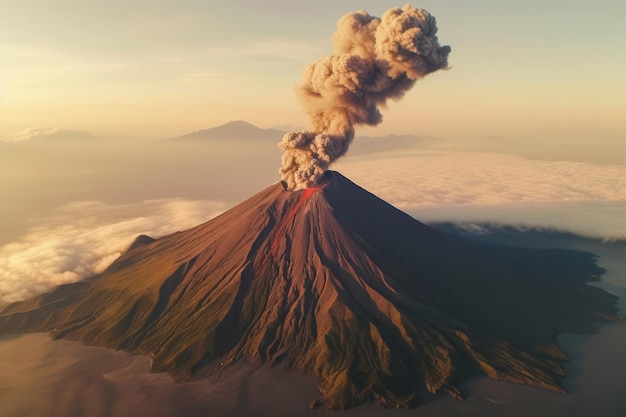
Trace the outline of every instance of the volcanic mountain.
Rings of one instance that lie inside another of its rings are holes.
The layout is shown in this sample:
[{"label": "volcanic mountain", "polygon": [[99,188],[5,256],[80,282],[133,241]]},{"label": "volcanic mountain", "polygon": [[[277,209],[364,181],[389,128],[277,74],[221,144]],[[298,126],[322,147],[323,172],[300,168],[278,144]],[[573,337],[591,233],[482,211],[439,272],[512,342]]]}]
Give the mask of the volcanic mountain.
[{"label": "volcanic mountain", "polygon": [[9,305],[0,311],[0,333],[46,331],[57,337],[150,355],[154,372],[168,372],[179,381],[210,373],[239,360],[262,362],[308,373],[318,378],[321,396],[310,405],[341,409],[370,401],[397,407],[412,405],[418,392],[460,394],[458,384],[469,376],[483,374],[497,379],[521,382],[560,391],[559,380],[564,371],[559,363],[567,357],[553,342],[558,331],[587,330],[599,313],[609,316],[615,314],[615,298],[600,289],[584,285],[584,280],[602,273],[592,255],[562,251],[549,252],[486,247],[437,232],[362,189],[338,173],[328,171],[318,187],[291,192],[278,182],[207,223],[157,239],[142,236],[104,272],[88,281],[62,286],[37,298]]}]

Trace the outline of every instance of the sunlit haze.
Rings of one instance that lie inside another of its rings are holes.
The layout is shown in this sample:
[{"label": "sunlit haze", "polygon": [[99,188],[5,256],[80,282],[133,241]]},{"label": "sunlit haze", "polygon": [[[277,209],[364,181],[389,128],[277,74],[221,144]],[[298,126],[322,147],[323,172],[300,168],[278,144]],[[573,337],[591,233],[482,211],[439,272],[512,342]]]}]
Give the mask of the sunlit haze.
[{"label": "sunlit haze", "polygon": [[[347,12],[366,8],[374,16],[399,3],[390,1],[342,1],[290,2],[281,0],[228,2],[224,1],[91,1],[3,0],[0,21],[0,138],[25,129],[51,126],[122,137],[171,137],[241,118],[262,127],[286,124],[304,126],[307,122],[293,91],[305,64],[332,51],[330,38],[338,18]],[[412,4],[430,11],[438,20],[440,41],[452,47],[451,70],[424,80],[401,101],[390,105],[376,134],[406,133],[462,140],[500,137],[499,141],[520,140],[548,140],[564,146],[584,147],[589,144],[616,148],[626,133],[626,107],[625,4],[611,0],[587,2],[529,0],[520,2],[450,0],[446,2],[427,0]]]}]

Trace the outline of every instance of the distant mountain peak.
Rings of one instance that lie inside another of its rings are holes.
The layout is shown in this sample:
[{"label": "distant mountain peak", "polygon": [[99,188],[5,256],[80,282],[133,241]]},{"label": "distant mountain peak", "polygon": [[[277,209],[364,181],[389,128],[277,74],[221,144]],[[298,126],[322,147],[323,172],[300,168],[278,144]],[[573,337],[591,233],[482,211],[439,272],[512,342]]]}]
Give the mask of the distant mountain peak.
[{"label": "distant mountain peak", "polygon": [[224,124],[217,127],[217,128],[222,127],[242,127],[260,129],[260,128],[253,124],[243,120],[233,120]]},{"label": "distant mountain peak", "polygon": [[4,140],[7,142],[22,142],[36,139],[68,137],[91,136],[85,132],[74,130],[58,127],[39,127],[37,128],[28,128],[15,133]]},{"label": "distant mountain peak", "polygon": [[41,137],[53,135],[68,130],[63,128],[57,127],[40,127],[36,128],[30,128],[24,129],[9,136],[6,140],[8,142],[16,142],[28,140],[37,137]]},{"label": "distant mountain peak", "polygon": [[220,140],[267,140],[278,142],[283,135],[284,131],[273,129],[266,129],[260,128],[248,122],[241,120],[234,120],[218,126],[206,129],[199,130],[192,133],[177,137],[172,140],[179,141],[197,141]]}]

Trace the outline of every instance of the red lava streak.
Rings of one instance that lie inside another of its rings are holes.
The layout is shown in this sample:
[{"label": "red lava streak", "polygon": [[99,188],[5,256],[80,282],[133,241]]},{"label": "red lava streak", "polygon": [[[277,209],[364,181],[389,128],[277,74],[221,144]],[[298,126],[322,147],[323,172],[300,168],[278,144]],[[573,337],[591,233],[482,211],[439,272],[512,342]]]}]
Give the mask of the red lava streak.
[{"label": "red lava streak", "polygon": [[292,224],[295,217],[297,213],[303,204],[312,196],[314,192],[321,190],[325,186],[321,185],[317,185],[319,186],[310,187],[303,190],[300,198],[297,202],[281,222],[281,223],[274,236],[270,249],[270,253],[273,257],[277,257],[277,252],[278,244],[280,237],[284,235],[287,230],[288,226]]}]

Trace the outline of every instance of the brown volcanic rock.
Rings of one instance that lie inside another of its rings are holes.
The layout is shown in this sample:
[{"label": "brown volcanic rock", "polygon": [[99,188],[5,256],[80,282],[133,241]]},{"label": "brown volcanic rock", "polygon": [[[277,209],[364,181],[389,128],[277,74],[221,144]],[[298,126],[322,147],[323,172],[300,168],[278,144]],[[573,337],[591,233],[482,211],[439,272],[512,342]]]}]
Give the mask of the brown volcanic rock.
[{"label": "brown volcanic rock", "polygon": [[0,314],[0,332],[47,331],[58,337],[151,355],[153,371],[166,371],[178,379],[189,379],[201,370],[206,373],[241,359],[267,362],[308,372],[319,378],[322,396],[311,405],[340,409],[375,399],[386,406],[409,406],[417,391],[446,392],[459,396],[457,384],[467,376],[482,373],[494,378],[526,383],[561,391],[558,382],[564,372],[558,361],[566,357],[554,344],[555,333],[568,328],[565,321],[575,304],[579,310],[578,323],[589,319],[596,308],[613,314],[612,298],[599,290],[582,291],[578,282],[569,287],[572,302],[556,306],[551,302],[558,290],[549,281],[528,279],[472,244],[438,233],[333,172],[329,172],[320,187],[291,192],[278,182],[207,223],[154,240],[143,236],[101,275],[90,281],[61,287],[44,296],[6,307]]}]

